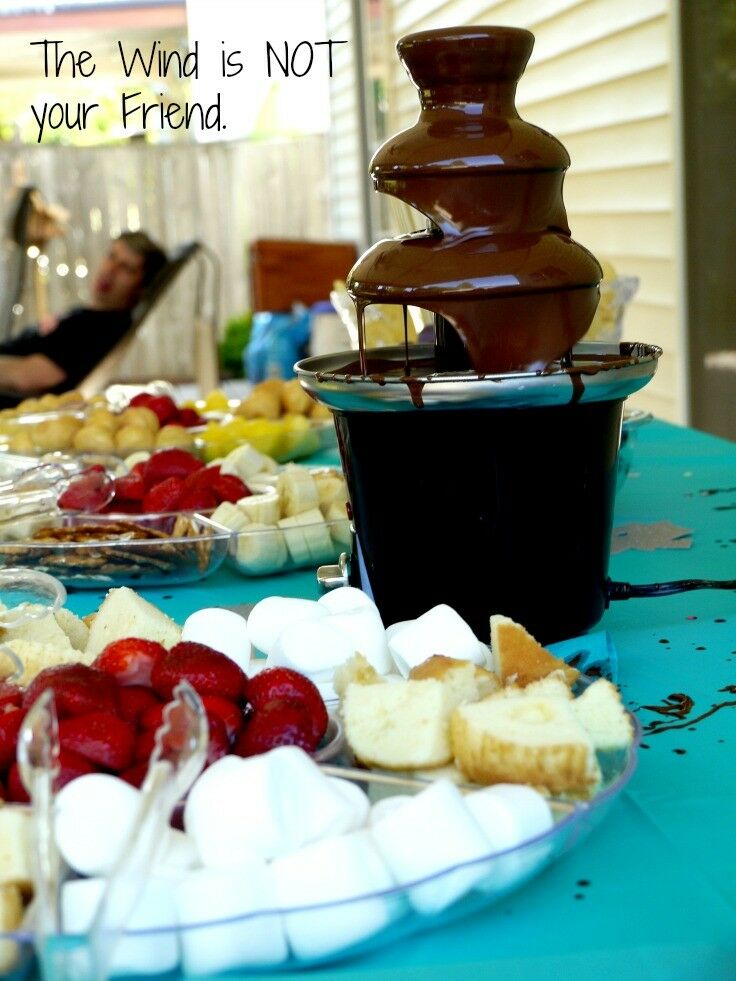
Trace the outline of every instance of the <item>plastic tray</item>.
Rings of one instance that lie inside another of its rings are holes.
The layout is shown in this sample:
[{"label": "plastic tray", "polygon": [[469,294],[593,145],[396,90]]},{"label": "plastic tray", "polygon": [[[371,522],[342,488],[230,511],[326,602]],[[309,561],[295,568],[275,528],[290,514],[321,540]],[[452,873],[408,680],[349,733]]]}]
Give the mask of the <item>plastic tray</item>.
[{"label": "plastic tray", "polygon": [[[518,889],[583,840],[604,817],[633,774],[636,764],[636,743],[630,750],[598,754],[604,782],[592,800],[555,806],[555,825],[547,832],[510,849],[480,856],[472,861],[437,869],[435,873],[405,884],[358,895],[338,895],[340,875],[326,877],[336,883],[334,901],[277,908],[270,904],[241,915],[202,923],[187,922],[125,933],[116,956],[117,971],[129,975],[148,974],[179,978],[203,973],[212,978],[236,970],[239,977],[307,968],[383,948],[411,934],[429,931],[494,905],[511,891]],[[89,949],[86,935],[50,937],[44,952],[53,976],[86,981]],[[20,932],[6,936],[18,941],[19,957],[16,978],[32,959],[31,936]]]},{"label": "plastic tray", "polygon": [[[73,529],[82,526],[99,529],[99,536],[80,542],[0,541],[0,567],[24,567],[51,574],[63,582],[77,587],[173,585],[203,579],[220,567],[227,552],[232,532],[202,515],[138,515],[132,516],[64,514],[45,516],[40,525],[57,529]],[[124,537],[131,524],[167,536],[133,540]],[[187,534],[176,528],[177,520],[188,522]]]},{"label": "plastic tray", "polygon": [[349,519],[342,519],[325,521],[314,524],[296,525],[285,528],[274,526],[253,530],[233,532],[228,551],[228,564],[235,570],[248,577],[270,575],[337,562],[341,553],[351,549],[351,535]]}]

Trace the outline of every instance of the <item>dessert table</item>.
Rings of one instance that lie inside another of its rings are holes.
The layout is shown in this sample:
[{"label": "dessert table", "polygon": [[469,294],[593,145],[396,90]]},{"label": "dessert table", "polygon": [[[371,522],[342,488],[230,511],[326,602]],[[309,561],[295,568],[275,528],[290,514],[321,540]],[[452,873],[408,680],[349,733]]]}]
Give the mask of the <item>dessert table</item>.
[{"label": "dessert table", "polygon": [[[672,979],[736,978],[736,765],[736,592],[720,590],[615,602],[600,624],[612,637],[618,657],[618,679],[626,701],[645,728],[638,769],[626,790],[593,835],[536,879],[486,911],[359,958],[307,972],[312,981],[495,979],[592,978],[609,971],[612,976]],[[653,421],[637,428],[630,470],[618,494],[614,525],[668,521],[692,531],[691,546],[624,551],[611,557],[611,578],[639,583],[688,578],[736,579],[736,446],[699,432]],[[202,606],[233,606],[273,595],[317,597],[317,587],[312,571],[248,581],[225,568],[197,586],[141,591],[178,621]],[[97,607],[103,594],[80,590],[70,596],[69,607],[82,615]],[[322,454],[315,463],[335,462],[334,456]],[[647,731],[656,720],[661,731]]]}]

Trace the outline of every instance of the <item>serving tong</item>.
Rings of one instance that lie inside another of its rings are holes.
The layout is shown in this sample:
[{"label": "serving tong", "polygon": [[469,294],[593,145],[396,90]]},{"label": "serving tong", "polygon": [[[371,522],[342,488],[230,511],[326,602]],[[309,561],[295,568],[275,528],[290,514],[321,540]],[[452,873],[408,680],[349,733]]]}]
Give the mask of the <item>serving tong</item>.
[{"label": "serving tong", "polygon": [[[62,461],[42,463],[27,470],[17,476],[0,480],[0,515],[7,515],[0,519],[0,530],[20,519],[57,516],[63,513],[59,508],[57,502],[61,494],[76,480],[83,476],[87,468],[85,464],[81,461]],[[100,511],[114,498],[114,480],[105,472],[101,476],[101,485],[98,503],[92,512]]]},{"label": "serving tong", "polygon": [[43,692],[22,723],[18,743],[18,758],[21,777],[32,801],[34,836],[34,923],[37,953],[45,981],[73,978],[77,981],[102,981],[109,977],[113,955],[163,845],[171,814],[178,801],[186,794],[205,764],[208,742],[207,716],[200,698],[189,683],[183,680],[174,689],[172,701],[164,708],[162,725],[156,730],[154,748],[143,785],[137,814],[118,860],[109,877],[88,935],[83,943],[61,936],[60,895],[60,865],[53,829],[54,796],[53,783],[58,771],[59,739],[52,691]]}]

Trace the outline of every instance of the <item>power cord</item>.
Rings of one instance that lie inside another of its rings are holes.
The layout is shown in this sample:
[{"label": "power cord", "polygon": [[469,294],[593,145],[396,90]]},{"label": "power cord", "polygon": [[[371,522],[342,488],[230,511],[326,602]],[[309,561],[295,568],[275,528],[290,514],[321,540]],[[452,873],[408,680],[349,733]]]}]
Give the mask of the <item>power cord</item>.
[{"label": "power cord", "polygon": [[615,600],[624,600],[634,598],[643,598],[664,596],[701,589],[719,589],[736,590],[736,580],[721,580],[689,579],[658,583],[640,584],[613,581],[609,579],[606,584],[606,593],[608,602]]}]

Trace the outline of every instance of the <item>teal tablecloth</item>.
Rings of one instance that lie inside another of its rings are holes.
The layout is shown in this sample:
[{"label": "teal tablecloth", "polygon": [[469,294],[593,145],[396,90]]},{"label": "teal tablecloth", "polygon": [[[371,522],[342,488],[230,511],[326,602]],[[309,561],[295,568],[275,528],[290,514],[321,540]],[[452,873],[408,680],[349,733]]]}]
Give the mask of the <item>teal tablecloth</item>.
[{"label": "teal tablecloth", "polygon": [[[610,978],[736,979],[736,594],[728,591],[698,591],[665,598],[622,601],[608,610],[601,625],[611,633],[618,652],[620,682],[626,699],[644,725],[661,716],[642,706],[660,705],[671,693],[687,693],[695,703],[685,727],[645,737],[638,770],[627,790],[592,836],[527,886],[488,911],[342,965],[306,972],[313,981],[507,979]],[[615,523],[670,521],[694,530],[691,549],[628,552],[613,557],[610,573],[614,579],[643,583],[682,578],[736,578],[736,446],[697,432],[653,421],[637,430],[631,470],[618,497]],[[150,590],[146,595],[179,621],[201,606],[251,602],[270,594],[314,597],[317,593],[313,572],[251,582],[223,570],[197,587]],[[70,598],[70,607],[86,614],[99,603],[99,594],[79,592]],[[700,721],[693,721],[721,702],[730,703]]]}]

